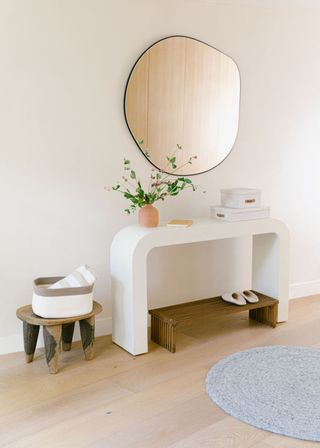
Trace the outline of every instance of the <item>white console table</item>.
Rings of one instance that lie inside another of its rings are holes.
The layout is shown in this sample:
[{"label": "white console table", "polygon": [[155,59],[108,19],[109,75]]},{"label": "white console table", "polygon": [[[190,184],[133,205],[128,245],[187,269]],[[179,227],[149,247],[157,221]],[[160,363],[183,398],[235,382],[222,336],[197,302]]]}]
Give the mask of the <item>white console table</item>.
[{"label": "white console table", "polygon": [[287,228],[282,222],[272,219],[259,220],[230,223],[213,220],[196,220],[192,226],[187,228],[177,228],[162,226],[150,229],[137,226],[127,226],[117,233],[112,242],[111,249],[111,267],[113,315],[112,320],[112,337],[114,342],[132,354],[136,355],[148,352],[148,341],[147,328],[148,318],[147,295],[147,256],[152,248],[216,240],[252,235],[253,239],[252,278],[252,289],[279,300],[278,322],[288,320],[289,268],[289,237]]}]

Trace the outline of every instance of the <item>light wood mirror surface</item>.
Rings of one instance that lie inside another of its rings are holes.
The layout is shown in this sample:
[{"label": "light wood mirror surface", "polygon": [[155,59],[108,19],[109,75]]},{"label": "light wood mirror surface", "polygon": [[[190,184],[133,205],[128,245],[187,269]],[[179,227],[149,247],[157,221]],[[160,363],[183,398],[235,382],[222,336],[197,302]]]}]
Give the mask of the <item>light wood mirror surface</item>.
[{"label": "light wood mirror surface", "polygon": [[232,59],[209,45],[189,37],[173,36],[157,42],[146,50],[137,61],[130,74],[126,88],[124,105],[127,124],[134,139],[143,153],[147,152],[150,163],[165,171],[169,170],[166,157],[174,152],[179,144],[182,148],[176,154],[178,167],[184,164],[193,156],[198,156],[194,161],[175,173],[191,175],[207,171],[215,167],[223,161],[231,150],[236,138],[238,127],[240,91],[240,78],[238,68]]}]

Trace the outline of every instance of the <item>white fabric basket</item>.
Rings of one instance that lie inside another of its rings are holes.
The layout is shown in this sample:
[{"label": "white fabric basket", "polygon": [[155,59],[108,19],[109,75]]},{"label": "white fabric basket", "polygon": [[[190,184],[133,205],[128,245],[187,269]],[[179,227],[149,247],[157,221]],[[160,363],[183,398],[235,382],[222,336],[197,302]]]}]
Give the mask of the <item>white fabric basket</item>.
[{"label": "white fabric basket", "polygon": [[52,284],[62,279],[64,277],[48,277],[46,278],[39,278],[34,280],[33,287],[32,308],[34,313],[39,316],[45,318],[60,318],[80,316],[90,313],[92,311],[93,303],[93,285],[55,289],[47,288]]}]

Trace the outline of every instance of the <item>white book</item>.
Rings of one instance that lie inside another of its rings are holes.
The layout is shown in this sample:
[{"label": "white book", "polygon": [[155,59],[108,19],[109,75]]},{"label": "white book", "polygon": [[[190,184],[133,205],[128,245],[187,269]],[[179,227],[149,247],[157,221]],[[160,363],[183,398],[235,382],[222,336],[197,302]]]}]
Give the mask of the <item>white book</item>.
[{"label": "white book", "polygon": [[269,218],[270,214],[270,207],[263,207],[248,209],[241,209],[219,206],[211,206],[211,217],[219,220],[231,222],[251,220],[260,219],[264,219]]}]

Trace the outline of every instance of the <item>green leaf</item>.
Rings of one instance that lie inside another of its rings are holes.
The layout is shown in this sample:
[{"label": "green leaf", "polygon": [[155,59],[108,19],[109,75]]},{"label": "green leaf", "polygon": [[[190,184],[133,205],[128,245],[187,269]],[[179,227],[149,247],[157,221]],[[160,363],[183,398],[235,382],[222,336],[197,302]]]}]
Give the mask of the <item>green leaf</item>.
[{"label": "green leaf", "polygon": [[124,159],[124,165],[126,165],[130,164],[130,160],[126,159]]},{"label": "green leaf", "polygon": [[131,170],[130,175],[131,179],[136,179],[136,174],[134,170]]},{"label": "green leaf", "polygon": [[137,187],[136,192],[138,197],[142,198],[144,195],[145,194],[143,189],[141,187]]},{"label": "green leaf", "polygon": [[192,180],[184,177],[179,177],[178,180],[182,182],[184,182],[188,184],[191,184],[192,182]]}]

